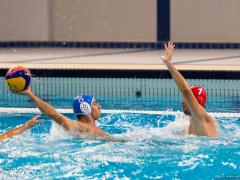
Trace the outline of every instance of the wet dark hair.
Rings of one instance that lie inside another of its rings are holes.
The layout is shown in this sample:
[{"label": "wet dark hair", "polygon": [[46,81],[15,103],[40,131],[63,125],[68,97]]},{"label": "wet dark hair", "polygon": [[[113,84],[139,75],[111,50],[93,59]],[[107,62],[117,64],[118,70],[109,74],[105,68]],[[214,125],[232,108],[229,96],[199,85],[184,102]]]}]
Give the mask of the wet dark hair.
[{"label": "wet dark hair", "polygon": [[78,118],[79,121],[84,115],[79,114],[75,116]]}]

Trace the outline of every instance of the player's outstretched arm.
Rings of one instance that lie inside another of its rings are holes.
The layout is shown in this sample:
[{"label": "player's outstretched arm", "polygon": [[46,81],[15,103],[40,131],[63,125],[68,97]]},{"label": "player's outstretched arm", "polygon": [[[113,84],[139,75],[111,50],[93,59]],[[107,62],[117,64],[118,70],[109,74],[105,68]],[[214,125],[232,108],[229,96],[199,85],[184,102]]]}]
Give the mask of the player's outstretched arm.
[{"label": "player's outstretched arm", "polygon": [[172,62],[173,53],[174,49],[175,46],[173,42],[169,42],[165,44],[165,55],[163,56],[161,56],[161,58],[167,67],[172,76],[175,81],[178,88],[181,92],[187,103],[191,111],[192,115],[202,116],[203,115],[205,111],[204,108],[199,105],[197,101],[192,92],[190,87],[185,79],[181,74],[176,68],[174,64]]},{"label": "player's outstretched arm", "polygon": [[32,92],[30,88],[29,88],[21,93],[29,97],[38,107],[41,112],[49,117],[62,126],[67,130],[68,130],[72,127],[74,122],[65,116],[58,112],[56,110],[53,106],[48,103],[44,101],[38,97]]},{"label": "player's outstretched arm", "polygon": [[1,135],[0,136],[0,141],[2,141],[6,139],[11,138],[16,135],[18,135],[22,133],[28,129],[32,128],[34,126],[39,123],[43,122],[43,119],[38,119],[40,115],[37,115],[35,116],[23,125],[21,125],[21,126],[10,130],[6,132]]}]

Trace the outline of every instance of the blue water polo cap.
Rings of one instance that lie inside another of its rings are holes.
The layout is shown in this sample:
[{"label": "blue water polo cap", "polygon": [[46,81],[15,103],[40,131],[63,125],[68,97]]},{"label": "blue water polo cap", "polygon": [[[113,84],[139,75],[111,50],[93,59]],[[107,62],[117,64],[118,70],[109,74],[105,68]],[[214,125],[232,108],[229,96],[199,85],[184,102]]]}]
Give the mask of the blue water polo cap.
[{"label": "blue water polo cap", "polygon": [[79,96],[78,96],[74,99],[73,104],[73,110],[76,115],[90,115],[92,109],[92,105],[94,97],[90,95],[81,95]]}]

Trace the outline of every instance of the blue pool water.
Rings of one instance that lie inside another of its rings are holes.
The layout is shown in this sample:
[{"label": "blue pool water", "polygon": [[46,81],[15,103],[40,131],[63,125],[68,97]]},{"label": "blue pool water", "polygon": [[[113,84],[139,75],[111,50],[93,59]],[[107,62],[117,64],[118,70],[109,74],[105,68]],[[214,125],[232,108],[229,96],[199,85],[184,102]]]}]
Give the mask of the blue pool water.
[{"label": "blue pool water", "polygon": [[[98,123],[101,128],[119,138],[127,140],[127,143],[112,143],[97,141],[75,139],[65,132],[49,119],[44,116],[45,121],[30,130],[19,136],[0,143],[0,170],[1,178],[48,179],[64,178],[84,179],[116,179],[114,178],[127,179],[213,179],[231,177],[240,178],[240,117],[220,117],[216,118],[221,127],[220,136],[216,138],[212,138],[189,136],[184,132],[187,128],[189,123],[186,117],[176,112],[176,116],[164,114],[159,115],[124,113],[118,114],[103,114]],[[35,114],[23,113],[18,114],[0,113],[0,133],[24,123]],[[130,104],[120,100],[115,102],[115,107],[122,109],[133,109],[130,107],[136,107],[136,109],[167,110],[167,105],[163,105],[164,101],[161,102],[162,105],[156,104],[146,106],[147,102],[130,101]],[[217,103],[221,100],[208,103],[209,109],[213,112],[236,112],[240,105],[233,99],[226,99],[228,106]],[[109,109],[114,106],[100,99],[104,109]],[[51,103],[65,106],[65,100],[58,100]],[[172,110],[180,110],[180,105],[175,98],[176,104]],[[69,117],[74,119],[74,114],[65,114]],[[238,108],[229,108],[230,105]]]},{"label": "blue pool water", "polygon": [[[157,97],[151,98],[145,97],[135,98],[137,97],[125,98],[112,98],[110,97],[106,98],[100,97],[96,97],[97,100],[101,105],[103,109],[122,109],[126,110],[130,109],[141,110],[153,110],[157,111],[168,110],[170,109],[176,111],[181,109],[181,102],[182,96],[164,96],[162,97]],[[234,112],[238,113],[240,108],[240,96],[209,96],[207,100],[206,109],[210,112]],[[0,107],[9,107],[9,105],[12,107],[35,107],[34,103],[28,100],[28,98],[20,95],[14,96],[14,94],[10,92],[6,94],[0,94]],[[38,94],[38,96],[42,98],[46,101],[58,108],[71,108],[74,97],[70,97],[62,96],[63,97],[55,96],[49,96],[45,94]]]}]

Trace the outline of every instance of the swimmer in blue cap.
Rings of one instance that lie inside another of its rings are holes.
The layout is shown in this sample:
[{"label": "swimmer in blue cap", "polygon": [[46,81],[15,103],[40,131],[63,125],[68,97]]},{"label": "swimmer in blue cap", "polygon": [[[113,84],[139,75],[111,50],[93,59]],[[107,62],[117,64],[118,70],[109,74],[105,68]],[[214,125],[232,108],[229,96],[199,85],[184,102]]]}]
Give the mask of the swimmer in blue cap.
[{"label": "swimmer in blue cap", "polygon": [[98,104],[97,108],[99,108],[99,110],[92,110],[93,106],[94,108],[96,107],[92,105],[97,103],[93,96],[89,95],[80,95],[75,98],[73,102],[73,111],[77,117],[80,121],[89,124],[94,124],[95,126],[95,120],[99,119],[100,117],[100,112],[101,106]]},{"label": "swimmer in blue cap", "polygon": [[36,119],[40,116],[38,115],[35,116],[23,125],[20,126],[16,128],[10,130],[0,135],[0,141],[2,141],[6,139],[11,138],[14,136],[19,135],[28,129],[32,128],[34,126],[39,123],[43,121],[42,119],[38,119],[40,120]]},{"label": "swimmer in blue cap", "polygon": [[41,99],[34,94],[31,90],[31,87],[21,93],[27,96],[38,106],[39,110],[60,125],[67,131],[72,133],[75,137],[82,138],[99,139],[99,137],[104,137],[103,141],[104,140],[115,141],[114,138],[107,133],[102,130],[96,125],[95,121],[99,119],[100,117],[101,111],[101,107],[97,102],[93,96],[89,95],[84,95],[78,96],[74,99],[73,104],[73,110],[76,115],[78,119],[77,121],[71,119],[56,111],[56,109],[51,105]]}]

